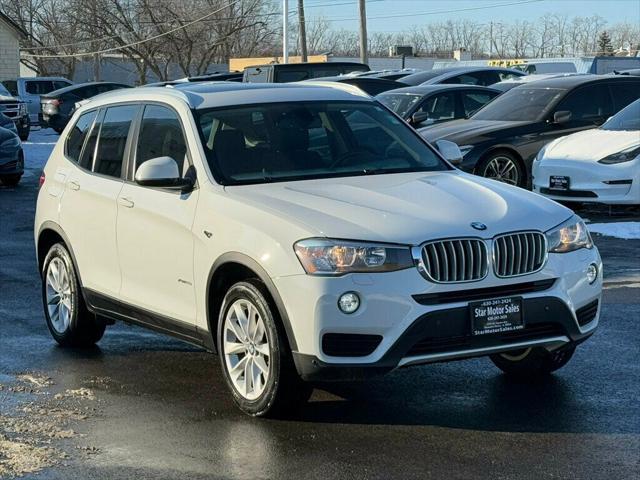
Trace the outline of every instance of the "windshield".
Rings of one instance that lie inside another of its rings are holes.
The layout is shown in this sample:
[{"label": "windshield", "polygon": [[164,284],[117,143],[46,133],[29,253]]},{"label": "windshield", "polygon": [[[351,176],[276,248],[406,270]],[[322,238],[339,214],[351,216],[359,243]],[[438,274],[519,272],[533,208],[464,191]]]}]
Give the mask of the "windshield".
[{"label": "windshield", "polygon": [[10,97],[12,96],[10,92],[1,84],[0,85],[0,96],[5,96]]},{"label": "windshield", "polygon": [[412,129],[383,107],[370,102],[293,102],[196,111],[198,126],[210,169],[220,184],[231,185],[373,174],[445,170],[450,169]]},{"label": "windshield", "polygon": [[640,100],[636,100],[612,117],[607,120],[600,128],[604,130],[612,130],[616,131],[629,130],[640,130]]},{"label": "windshield", "polygon": [[419,102],[422,97],[421,95],[413,94],[389,93],[384,93],[377,96],[375,98],[393,111],[402,117],[406,117],[407,113]]},{"label": "windshield", "polygon": [[521,86],[521,87],[514,88],[499,96],[476,113],[471,118],[475,120],[494,120],[517,121],[540,121],[548,112],[548,111],[558,98],[564,94],[565,90],[561,89],[545,88],[533,88]]}]

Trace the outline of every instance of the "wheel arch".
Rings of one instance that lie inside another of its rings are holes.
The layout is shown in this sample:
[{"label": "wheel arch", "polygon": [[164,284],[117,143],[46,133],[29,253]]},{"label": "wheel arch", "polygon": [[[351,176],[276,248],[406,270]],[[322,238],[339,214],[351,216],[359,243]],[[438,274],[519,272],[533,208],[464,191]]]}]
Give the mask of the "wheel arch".
[{"label": "wheel arch", "polygon": [[214,347],[217,352],[217,339],[220,308],[225,294],[229,287],[239,281],[256,278],[262,282],[270,296],[267,300],[275,307],[283,326],[291,352],[297,350],[297,344],[284,303],[275,285],[266,271],[259,263],[247,255],[239,252],[227,252],[219,257],[211,267],[208,277],[206,291],[206,316],[210,334],[213,338]]},{"label": "wheel arch", "polygon": [[76,258],[70,243],[63,229],[57,223],[50,221],[44,221],[38,232],[36,243],[36,249],[39,274],[42,274],[42,270],[45,258],[51,247],[56,243],[62,243],[68,251],[72,259],[81,288],[83,286]]}]

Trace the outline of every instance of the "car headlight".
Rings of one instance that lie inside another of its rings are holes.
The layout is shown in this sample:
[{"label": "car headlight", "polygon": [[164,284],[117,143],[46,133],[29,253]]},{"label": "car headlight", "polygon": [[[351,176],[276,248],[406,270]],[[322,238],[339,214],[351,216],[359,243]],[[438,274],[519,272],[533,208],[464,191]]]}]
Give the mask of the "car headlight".
[{"label": "car headlight", "polygon": [[463,157],[473,149],[475,147],[472,145],[464,145],[466,146],[461,146],[459,147],[462,157]]},{"label": "car headlight", "polygon": [[616,164],[631,161],[640,155],[640,145],[631,147],[598,160],[598,163],[610,165],[611,164]]},{"label": "car headlight", "polygon": [[316,275],[340,275],[348,273],[365,272],[389,272],[408,268],[413,266],[413,261],[409,247],[398,246],[383,244],[355,242],[351,241],[312,238],[299,241],[295,243],[294,248],[296,254],[307,274]]},{"label": "car headlight", "polygon": [[541,161],[543,158],[545,154],[547,149],[550,144],[546,144],[541,148],[537,154],[534,159],[534,161]]},{"label": "car headlight", "polygon": [[589,249],[593,247],[593,242],[586,226],[582,220],[576,214],[570,219],[546,233],[548,248],[549,253],[568,253],[583,248]]}]

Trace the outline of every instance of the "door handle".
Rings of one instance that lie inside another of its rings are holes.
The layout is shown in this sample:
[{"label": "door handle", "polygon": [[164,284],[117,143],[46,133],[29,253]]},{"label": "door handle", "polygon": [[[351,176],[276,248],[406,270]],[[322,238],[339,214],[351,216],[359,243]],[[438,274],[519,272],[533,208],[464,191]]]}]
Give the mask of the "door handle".
[{"label": "door handle", "polygon": [[72,190],[76,190],[74,191],[80,190],[80,185],[77,181],[73,181],[73,180],[68,182],[69,188]]},{"label": "door handle", "polygon": [[119,197],[118,200],[119,204],[127,208],[133,208],[134,206],[134,202],[128,197]]}]

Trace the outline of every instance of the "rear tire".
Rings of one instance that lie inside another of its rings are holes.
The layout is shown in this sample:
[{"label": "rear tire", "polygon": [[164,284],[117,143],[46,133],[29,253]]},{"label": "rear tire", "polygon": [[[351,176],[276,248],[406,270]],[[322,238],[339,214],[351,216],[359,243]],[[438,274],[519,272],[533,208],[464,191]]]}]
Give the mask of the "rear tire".
[{"label": "rear tire", "polygon": [[286,337],[275,307],[270,301],[270,297],[264,285],[258,280],[252,279],[234,284],[226,293],[219,316],[217,342],[223,376],[237,406],[245,413],[252,416],[277,416],[297,407],[307,401],[312,391],[312,387],[301,380],[296,371]]},{"label": "rear tire", "polygon": [[62,347],[91,347],[102,338],[105,330],[105,323],[88,310],[83,298],[79,282],[71,256],[65,246],[60,243],[56,243],[50,249],[43,263],[42,276],[42,295],[45,318],[52,336]]},{"label": "rear tire", "polygon": [[21,179],[22,175],[23,174],[13,174],[9,175],[4,175],[0,176],[0,182],[4,185],[13,187],[18,185]]},{"label": "rear tire", "polygon": [[492,355],[490,357],[495,365],[508,375],[516,377],[523,377],[542,376],[547,375],[561,368],[569,362],[575,351],[575,347],[569,347],[551,352],[543,348],[539,347]]}]

